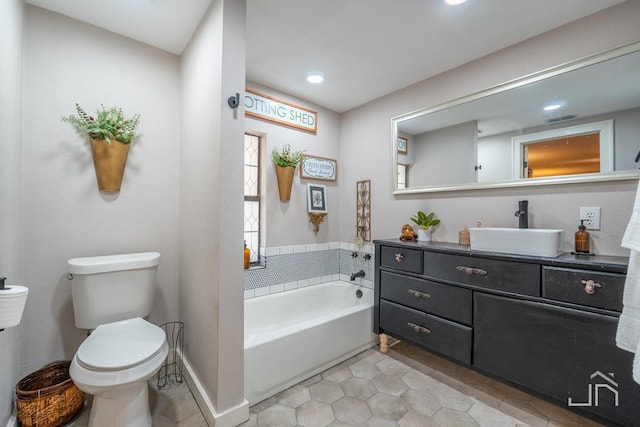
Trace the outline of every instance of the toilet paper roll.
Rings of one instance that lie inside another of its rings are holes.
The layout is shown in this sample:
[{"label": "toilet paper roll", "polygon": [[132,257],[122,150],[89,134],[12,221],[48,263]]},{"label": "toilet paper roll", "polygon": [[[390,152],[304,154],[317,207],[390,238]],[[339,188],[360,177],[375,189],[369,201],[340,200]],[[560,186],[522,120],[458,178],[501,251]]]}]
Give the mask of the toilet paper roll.
[{"label": "toilet paper roll", "polygon": [[11,285],[0,291],[0,329],[8,328],[18,325],[21,320],[23,311],[25,306],[28,293],[28,288],[23,286],[17,286]]}]

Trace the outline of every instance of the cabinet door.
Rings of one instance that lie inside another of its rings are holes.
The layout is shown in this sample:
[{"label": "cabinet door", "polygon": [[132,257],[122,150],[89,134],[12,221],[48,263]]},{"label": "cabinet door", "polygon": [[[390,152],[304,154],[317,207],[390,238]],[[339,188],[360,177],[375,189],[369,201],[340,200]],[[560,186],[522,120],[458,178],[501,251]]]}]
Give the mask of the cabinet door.
[{"label": "cabinet door", "polygon": [[406,306],[460,323],[471,325],[472,319],[472,294],[471,290],[406,276],[385,271],[381,271],[380,278],[380,297]]},{"label": "cabinet door", "polygon": [[474,286],[498,291],[514,293],[523,295],[540,296],[540,275],[541,267],[537,264],[506,260],[489,259],[477,257],[430,252],[424,251],[424,276],[432,279]]},{"label": "cabinet door", "polygon": [[380,248],[380,266],[413,273],[421,274],[423,269],[422,264],[422,251],[417,249],[410,249],[398,247],[382,246]]},{"label": "cabinet door", "polygon": [[[622,311],[622,306],[624,285],[626,274],[599,272],[584,270],[543,266],[543,282],[542,293],[543,297],[583,305],[617,311]],[[596,286],[590,293],[585,290],[588,281],[592,281]]]},{"label": "cabinet door", "polygon": [[615,338],[617,323],[616,317],[565,308],[543,303],[512,299],[488,294],[474,293],[474,350],[473,365],[480,369],[558,400],[560,405],[590,412],[600,417],[625,425],[636,425],[640,419],[640,385],[634,382],[631,375],[633,355],[616,347]]},{"label": "cabinet door", "polygon": [[433,350],[469,365],[471,360],[472,328],[390,302],[382,300],[380,304],[380,325],[384,332],[418,346]]}]

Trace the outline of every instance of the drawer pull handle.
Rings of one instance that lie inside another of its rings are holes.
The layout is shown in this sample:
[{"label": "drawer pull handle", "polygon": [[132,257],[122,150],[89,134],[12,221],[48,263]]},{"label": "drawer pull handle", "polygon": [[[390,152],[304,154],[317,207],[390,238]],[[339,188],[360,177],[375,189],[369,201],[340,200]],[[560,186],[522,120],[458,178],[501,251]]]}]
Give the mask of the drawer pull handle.
[{"label": "drawer pull handle", "polygon": [[432,332],[428,329],[424,327],[417,325],[413,323],[407,323],[407,326],[414,330],[415,332],[419,333],[423,333],[428,334]]},{"label": "drawer pull handle", "polygon": [[596,288],[600,288],[601,286],[602,285],[592,280],[582,280],[581,282],[584,286],[584,291],[588,294],[590,295],[595,293],[596,292]]},{"label": "drawer pull handle", "polygon": [[478,268],[463,266],[457,266],[456,269],[468,275],[476,274],[479,275],[486,275],[488,271]]},{"label": "drawer pull handle", "polygon": [[396,262],[400,263],[404,258],[405,258],[403,254],[399,253],[396,253],[395,256]]},{"label": "drawer pull handle", "polygon": [[408,292],[413,295],[417,298],[423,298],[427,299],[431,298],[431,295],[426,293],[421,292],[413,289],[409,289]]}]

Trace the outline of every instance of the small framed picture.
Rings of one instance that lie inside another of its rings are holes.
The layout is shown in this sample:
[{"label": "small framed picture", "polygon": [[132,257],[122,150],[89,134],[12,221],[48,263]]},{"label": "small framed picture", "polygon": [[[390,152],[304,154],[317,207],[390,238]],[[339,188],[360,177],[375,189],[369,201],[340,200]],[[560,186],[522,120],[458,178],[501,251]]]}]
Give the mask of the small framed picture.
[{"label": "small framed picture", "polygon": [[401,154],[407,154],[408,142],[407,138],[403,137],[397,137],[397,152]]},{"label": "small framed picture", "polygon": [[314,184],[307,184],[308,213],[327,213],[326,186],[322,185]]}]

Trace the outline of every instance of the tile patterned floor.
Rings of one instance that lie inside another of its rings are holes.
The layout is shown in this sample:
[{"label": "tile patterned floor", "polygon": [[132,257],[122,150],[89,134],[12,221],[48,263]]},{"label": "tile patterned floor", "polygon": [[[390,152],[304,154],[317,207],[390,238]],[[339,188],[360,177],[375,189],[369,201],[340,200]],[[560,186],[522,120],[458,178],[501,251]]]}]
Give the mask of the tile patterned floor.
[{"label": "tile patterned floor", "polygon": [[250,419],[241,427],[303,427],[326,426],[337,427],[356,426],[379,427],[445,427],[554,426],[595,427],[599,424],[456,364],[406,344],[399,342],[385,355],[373,348],[250,408]]},{"label": "tile patterned floor", "polygon": [[[357,426],[380,427],[443,427],[556,426],[593,427],[601,425],[566,410],[429,353],[400,342],[385,355],[374,349],[369,350],[274,396],[250,408],[250,419],[240,427],[310,427],[321,426],[340,427]],[[171,385],[160,392],[154,382],[150,382],[150,402],[154,427],[207,427],[206,423],[186,385]],[[88,410],[73,425],[80,427],[87,426]]]}]

